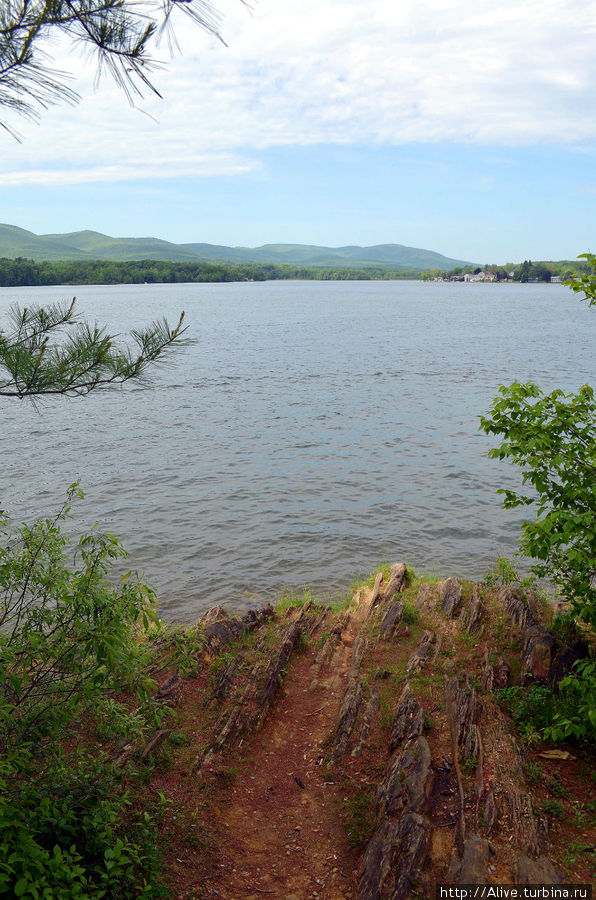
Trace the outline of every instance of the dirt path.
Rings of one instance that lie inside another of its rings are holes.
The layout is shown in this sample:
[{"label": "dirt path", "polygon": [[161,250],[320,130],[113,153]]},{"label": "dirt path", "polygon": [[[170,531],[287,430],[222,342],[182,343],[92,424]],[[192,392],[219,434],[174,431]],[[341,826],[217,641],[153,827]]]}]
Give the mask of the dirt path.
[{"label": "dirt path", "polygon": [[284,689],[276,704],[276,712],[257,735],[251,736],[242,746],[243,770],[235,777],[230,802],[217,811],[217,831],[225,836],[220,873],[205,886],[207,896],[219,896],[227,900],[261,897],[269,894],[281,900],[345,900],[355,897],[355,871],[359,854],[350,846],[341,813],[344,797],[323,762],[326,745],[335,729],[351,659],[353,645],[362,614],[358,607],[347,624],[331,663],[320,672],[314,682],[319,635],[325,630],[325,623],[314,633],[306,650],[294,658],[284,682]]},{"label": "dirt path", "polygon": [[[561,773],[567,786],[555,811],[578,812],[576,825],[546,819],[554,804],[547,785],[559,775],[560,762],[530,761],[543,778],[531,780],[527,749],[519,746],[504,715],[482,682],[518,662],[524,634],[503,616],[503,599],[485,596],[481,604],[474,584],[461,585],[455,579],[410,587],[392,602],[378,592],[380,575],[372,589],[364,588],[346,613],[307,605],[279,611],[252,638],[207,657],[196,678],[184,682],[178,710],[182,740],[176,763],[155,771],[151,789],[171,803],[164,824],[168,881],[174,900],[254,900],[267,895],[279,900],[348,900],[431,895],[437,882],[468,883],[556,882],[563,876],[552,867],[551,858],[566,866],[567,875],[585,878],[590,866],[580,849],[569,863],[568,847],[580,846],[591,810],[584,806],[591,787],[573,783],[581,762],[569,754]],[[271,701],[260,707],[264,685],[272,688]],[[491,646],[504,651],[508,664],[492,649],[495,665],[488,663]],[[483,620],[473,635],[469,632],[476,612]],[[449,604],[465,615],[444,610]]]}]

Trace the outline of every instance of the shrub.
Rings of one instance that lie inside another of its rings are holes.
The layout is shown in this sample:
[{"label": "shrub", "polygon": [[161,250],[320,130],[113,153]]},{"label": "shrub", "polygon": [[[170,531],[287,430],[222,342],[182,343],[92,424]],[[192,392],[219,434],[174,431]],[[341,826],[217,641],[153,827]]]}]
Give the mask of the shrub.
[{"label": "shrub", "polygon": [[56,737],[67,729],[111,687],[132,686],[144,693],[150,684],[139,677],[141,651],[135,638],[139,624],[145,629],[157,618],[153,606],[155,592],[128,573],[115,588],[106,577],[111,565],[126,554],[114,536],[95,530],[79,539],[71,566],[67,559],[71,541],[61,532],[61,525],[70,513],[70,500],[83,495],[74,484],[68,491],[66,502],[54,518],[37,520],[31,527],[24,525],[14,534],[5,516],[0,522],[0,603],[0,740],[11,747],[28,740]]},{"label": "shrub", "polygon": [[108,763],[87,752],[71,759],[60,753],[52,754],[42,766],[30,752],[21,751],[4,758],[0,770],[0,895],[38,897],[73,898],[162,897],[157,874],[159,862],[156,851],[157,837],[153,821],[147,814],[135,820],[118,774]]},{"label": "shrub", "polygon": [[[148,812],[136,821],[119,775],[95,746],[85,751],[79,734],[83,721],[96,725],[99,735],[141,734],[156,706],[147,692],[152,683],[143,674],[146,655],[137,637],[156,620],[153,591],[128,573],[115,587],[107,578],[112,563],[126,555],[113,535],[94,531],[79,540],[71,563],[70,541],[61,531],[73,498],[83,494],[73,485],[62,508],[53,519],[40,520],[12,532],[5,515],[0,521],[0,711],[0,894],[66,900],[73,898],[158,897],[156,831]],[[109,694],[124,687],[136,691],[141,703],[134,714]]]}]

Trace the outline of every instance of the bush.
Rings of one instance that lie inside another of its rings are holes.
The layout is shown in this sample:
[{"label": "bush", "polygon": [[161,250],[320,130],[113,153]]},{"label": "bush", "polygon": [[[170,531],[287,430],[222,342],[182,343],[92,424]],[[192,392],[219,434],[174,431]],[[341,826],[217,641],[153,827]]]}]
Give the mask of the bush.
[{"label": "bush", "polygon": [[155,825],[147,814],[135,822],[118,774],[109,764],[90,754],[80,754],[75,760],[57,752],[41,767],[31,755],[22,752],[3,761],[0,772],[0,895],[19,897],[48,897],[64,900],[75,898],[157,897],[163,895],[158,886]]},{"label": "bush", "polygon": [[495,695],[499,702],[505,707],[516,723],[523,738],[530,741],[536,737],[556,743],[570,739],[591,744],[596,741],[596,660],[589,658],[575,662],[573,673],[562,679],[556,688],[544,685],[535,685],[530,688],[515,686],[498,691]]},{"label": "bush", "polygon": [[[96,747],[82,748],[81,723],[94,724],[102,734],[140,734],[147,723],[152,704],[148,692],[151,682],[143,677],[144,657],[138,637],[156,619],[153,591],[128,573],[115,587],[107,578],[112,563],[126,555],[113,535],[94,531],[80,538],[70,563],[70,541],[61,531],[74,497],[83,496],[74,484],[57,516],[11,531],[6,516],[0,517],[3,539],[0,551],[0,896],[66,899],[75,898],[160,897],[155,828],[148,813],[136,822],[119,774]],[[109,696],[111,690],[134,689],[142,702],[135,714]]]},{"label": "bush", "polygon": [[573,672],[561,680],[558,686],[560,702],[551,723],[544,729],[544,736],[555,742],[568,739],[596,743],[596,659],[588,658],[576,661]]},{"label": "bush", "polygon": [[70,542],[60,529],[69,514],[71,499],[82,494],[74,484],[69,490],[65,504],[53,519],[38,520],[30,527],[24,524],[17,533],[11,531],[6,517],[0,518],[0,537],[4,538],[0,548],[0,742],[10,747],[26,741],[59,737],[111,687],[134,686],[143,693],[150,684],[139,679],[140,649],[135,637],[139,625],[146,630],[156,618],[153,591],[135,578],[124,576],[117,588],[110,584],[106,576],[113,562],[127,555],[112,534],[103,534],[96,530],[79,538],[72,567],[67,560]]}]

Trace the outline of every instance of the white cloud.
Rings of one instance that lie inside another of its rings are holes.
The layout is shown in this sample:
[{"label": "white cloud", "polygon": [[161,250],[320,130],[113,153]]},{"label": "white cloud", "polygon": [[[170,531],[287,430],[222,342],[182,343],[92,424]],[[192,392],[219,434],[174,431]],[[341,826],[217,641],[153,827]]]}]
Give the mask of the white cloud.
[{"label": "white cloud", "polygon": [[0,183],[5,185],[66,180],[74,182],[238,173],[252,169],[259,150],[270,147],[324,143],[356,144],[447,141],[513,144],[584,142],[596,139],[596,121],[592,115],[596,90],[596,6],[584,0],[505,0],[497,7],[486,0],[301,0],[259,0],[251,13],[235,0],[221,0],[225,18],[222,27],[228,48],[183,24],[177,31],[182,53],[155,77],[166,99],[147,98],[141,105],[148,115],[131,109],[106,77],[94,93],[92,66],[74,59],[82,75],[78,85],[85,98],[79,108],[57,107],[43,113],[40,126],[13,121],[25,137],[21,146],[1,135]]}]

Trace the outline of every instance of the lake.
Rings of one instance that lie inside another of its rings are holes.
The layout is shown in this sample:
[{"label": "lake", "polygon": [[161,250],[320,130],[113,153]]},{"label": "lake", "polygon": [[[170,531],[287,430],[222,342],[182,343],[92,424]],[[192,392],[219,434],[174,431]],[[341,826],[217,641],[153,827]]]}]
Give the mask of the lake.
[{"label": "lake", "polygon": [[258,283],[63,287],[0,289],[0,323],[9,305],[77,298],[80,312],[120,333],[165,315],[172,324],[184,308],[194,342],[169,367],[158,369],[151,387],[130,386],[74,399],[50,399],[37,406],[11,399],[2,400],[0,504],[18,521],[57,510],[68,484],[79,479],[87,499],[77,505],[74,528],[83,529],[96,522],[116,533],[130,553],[129,564],[158,588],[163,615],[188,623],[215,602],[242,610],[287,589],[313,588],[319,597],[344,592],[357,575],[368,574],[381,560],[408,562],[418,569],[479,578],[500,555],[514,552],[521,516],[501,509],[496,488],[520,484],[516,470],[486,456],[492,441],[478,431],[478,416],[486,412],[499,384],[532,378],[544,387],[574,390],[595,378],[596,314],[561,285],[440,284],[417,282],[272,282]]}]

